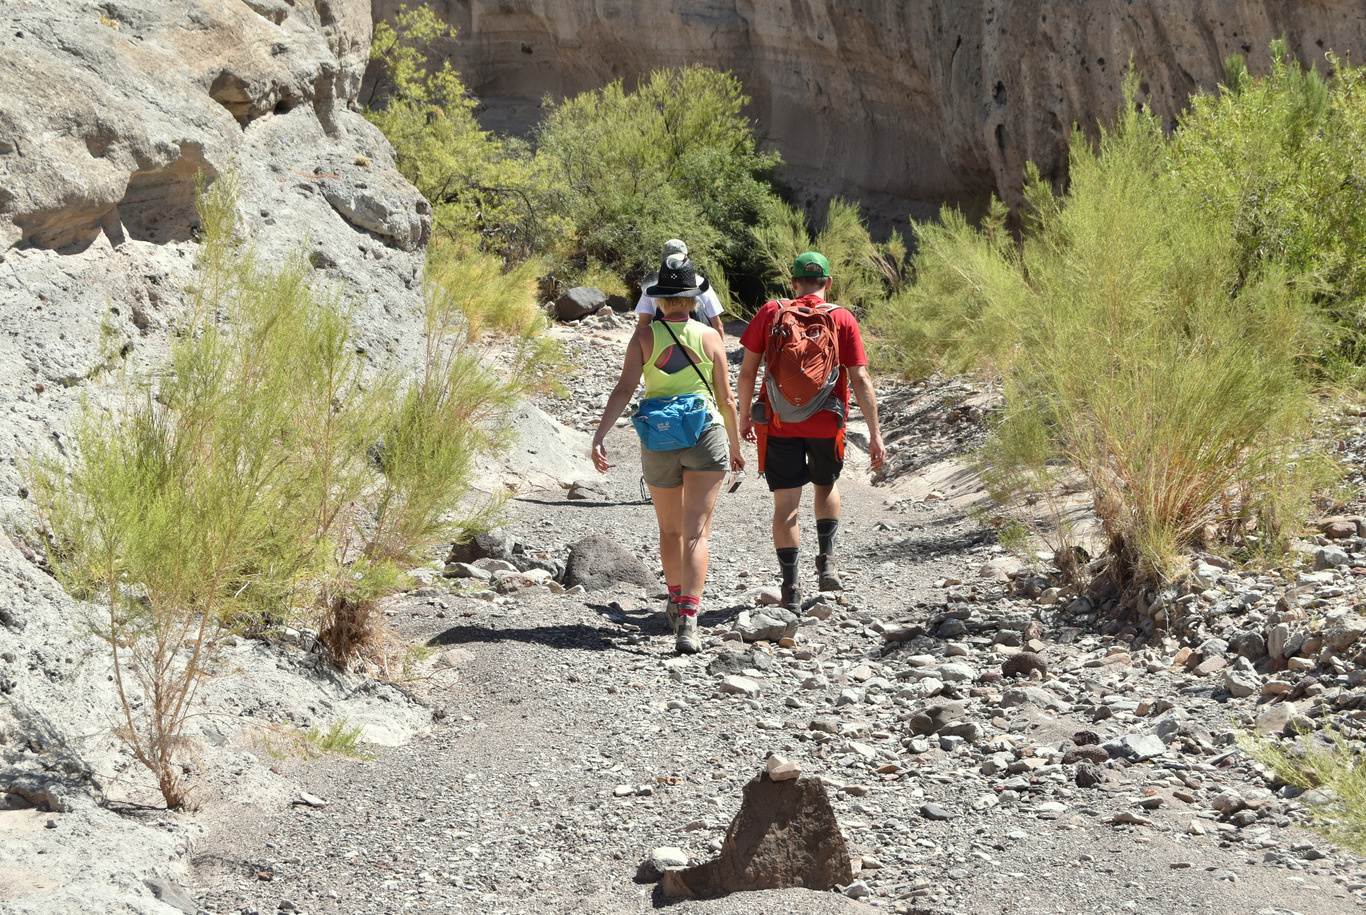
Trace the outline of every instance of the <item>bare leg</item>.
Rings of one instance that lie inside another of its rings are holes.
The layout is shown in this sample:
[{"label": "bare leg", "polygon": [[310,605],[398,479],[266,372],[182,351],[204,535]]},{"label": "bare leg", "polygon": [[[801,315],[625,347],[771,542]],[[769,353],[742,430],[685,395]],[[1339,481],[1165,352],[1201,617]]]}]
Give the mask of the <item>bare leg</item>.
[{"label": "bare leg", "polygon": [[683,595],[700,597],[703,590],[709,559],[709,538],[714,505],[725,475],[721,472],[685,471],[681,497],[680,550],[680,581]]},{"label": "bare leg", "polygon": [[802,493],[802,487],[774,490],[774,512],[772,529],[775,549],[798,548],[800,541],[800,530],[798,520],[798,514]]},{"label": "bare leg", "polygon": [[814,492],[814,518],[819,519],[839,519],[841,506],[838,482],[829,486],[813,486]]},{"label": "bare leg", "polygon": [[662,488],[649,486],[658,524],[660,541],[660,556],[667,585],[681,584],[683,572],[683,501],[684,487]]}]

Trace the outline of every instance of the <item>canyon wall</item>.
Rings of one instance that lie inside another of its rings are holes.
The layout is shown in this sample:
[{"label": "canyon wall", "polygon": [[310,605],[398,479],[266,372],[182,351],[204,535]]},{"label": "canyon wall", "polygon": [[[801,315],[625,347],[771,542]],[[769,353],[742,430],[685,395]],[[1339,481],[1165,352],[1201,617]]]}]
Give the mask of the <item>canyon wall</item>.
[{"label": "canyon wall", "polygon": [[[941,202],[970,204],[993,192],[1017,202],[1023,164],[1031,159],[1055,182],[1065,176],[1067,140],[1073,123],[1091,126],[1112,118],[1121,97],[1121,80],[1131,57],[1144,77],[1145,96],[1166,119],[1177,115],[1191,92],[1216,89],[1228,54],[1244,54],[1255,74],[1267,69],[1270,41],[1284,36],[1298,59],[1326,70],[1325,51],[1360,62],[1366,55],[1366,5],[1358,0],[1092,0],[905,2],[897,0],[703,0],[655,4],[606,0],[434,0],[430,5],[459,31],[443,49],[483,104],[485,126],[523,131],[536,121],[541,97],[560,98],[622,78],[628,86],[652,69],[697,64],[734,71],[745,84],[758,130],[788,163],[782,174],[809,206],[838,195],[860,199],[875,220],[930,216]],[[376,18],[392,17],[401,0],[374,0]]]}]

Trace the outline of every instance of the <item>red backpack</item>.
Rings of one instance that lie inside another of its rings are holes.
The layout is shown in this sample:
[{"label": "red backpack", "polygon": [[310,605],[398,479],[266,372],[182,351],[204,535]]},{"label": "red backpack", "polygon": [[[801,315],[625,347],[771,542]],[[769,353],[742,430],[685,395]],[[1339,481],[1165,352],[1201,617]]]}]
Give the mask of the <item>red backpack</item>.
[{"label": "red backpack", "polygon": [[830,313],[841,306],[831,303],[810,306],[783,299],[770,328],[765,350],[765,359],[768,371],[764,388],[770,410],[782,422],[801,422],[826,407],[840,376],[841,369],[837,326]]}]

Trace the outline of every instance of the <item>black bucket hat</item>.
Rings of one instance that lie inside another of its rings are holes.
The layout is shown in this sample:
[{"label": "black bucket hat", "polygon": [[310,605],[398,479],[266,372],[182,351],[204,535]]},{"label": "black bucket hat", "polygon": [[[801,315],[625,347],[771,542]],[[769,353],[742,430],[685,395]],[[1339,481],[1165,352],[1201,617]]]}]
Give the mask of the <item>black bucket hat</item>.
[{"label": "black bucket hat", "polygon": [[646,275],[644,294],[651,297],[696,297],[710,288],[707,280],[696,275],[692,262],[686,255],[676,254],[669,254],[661,264],[659,272]]}]

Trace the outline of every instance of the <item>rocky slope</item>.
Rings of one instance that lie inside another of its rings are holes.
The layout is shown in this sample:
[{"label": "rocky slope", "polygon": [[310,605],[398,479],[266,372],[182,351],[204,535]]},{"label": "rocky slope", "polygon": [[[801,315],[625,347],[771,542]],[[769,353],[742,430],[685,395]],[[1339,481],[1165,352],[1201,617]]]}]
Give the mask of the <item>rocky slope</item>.
[{"label": "rocky slope", "polygon": [[[373,352],[405,354],[420,342],[418,278],[430,221],[428,205],[394,169],[389,144],[355,110],[354,100],[368,52],[371,18],[366,0],[192,0],[188,2],[0,2],[0,514],[7,533],[21,532],[29,521],[25,463],[45,449],[60,450],[81,397],[99,405],[114,394],[107,381],[124,369],[154,373],[163,362],[195,253],[194,182],[236,172],[240,191],[239,215],[266,259],[301,250],[356,311],[361,343]],[[183,879],[184,862],[199,832],[194,821],[115,815],[158,799],[114,733],[117,706],[105,646],[82,633],[83,605],[62,593],[18,536],[0,538],[0,802],[0,909],[17,912],[173,912],[143,878]],[[189,730],[205,751],[189,765],[195,779],[245,805],[283,797],[289,788],[247,751],[259,737],[346,717],[385,743],[401,741],[428,725],[429,715],[399,690],[330,675],[301,680],[292,652],[245,641],[223,655],[215,678]]]},{"label": "rocky slope", "polygon": [[[1290,3],[1223,0],[1107,0],[1100,2],[1005,3],[994,0],[918,3],[866,0],[855,5],[825,0],[726,0],[669,4],[527,0],[447,0],[430,4],[460,31],[448,55],[486,107],[486,125],[520,130],[535,121],[542,96],[563,97],[620,78],[629,84],[653,68],[699,64],[735,71],[753,99],[750,114],[788,164],[783,174],[810,204],[836,194],[859,200],[873,216],[894,220],[932,215],[942,201],[969,203],[994,192],[1016,202],[1023,164],[1034,160],[1047,177],[1059,182],[1065,174],[1067,139],[1074,122],[1090,126],[1111,116],[1119,103],[1121,78],[1130,58],[1145,77],[1144,89],[1158,113],[1174,116],[1192,92],[1217,86],[1228,54],[1246,54],[1255,73],[1267,67],[1269,42],[1284,35],[1296,57],[1323,69],[1326,49],[1359,62],[1366,54],[1366,8],[1353,0]],[[375,16],[391,17],[400,0],[376,0]]]}]

